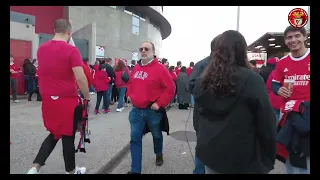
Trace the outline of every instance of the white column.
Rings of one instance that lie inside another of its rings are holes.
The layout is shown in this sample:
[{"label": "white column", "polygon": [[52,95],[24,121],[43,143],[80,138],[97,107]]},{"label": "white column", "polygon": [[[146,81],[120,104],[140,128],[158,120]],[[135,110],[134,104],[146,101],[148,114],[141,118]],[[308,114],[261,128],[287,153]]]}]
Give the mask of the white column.
[{"label": "white column", "polygon": [[240,15],[240,6],[238,6],[237,9],[237,31],[239,31]]}]

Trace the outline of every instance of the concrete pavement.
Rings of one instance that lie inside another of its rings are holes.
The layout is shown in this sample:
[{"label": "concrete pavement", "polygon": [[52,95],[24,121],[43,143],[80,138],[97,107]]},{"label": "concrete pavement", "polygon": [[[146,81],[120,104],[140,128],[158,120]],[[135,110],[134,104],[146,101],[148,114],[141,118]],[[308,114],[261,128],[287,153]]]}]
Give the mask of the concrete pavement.
[{"label": "concrete pavement", "polygon": [[[92,98],[91,108],[89,118],[89,129],[91,129],[91,136],[90,134],[91,143],[86,146],[87,153],[76,153],[76,165],[87,167],[87,173],[91,174],[95,173],[110,160],[124,147],[128,144],[130,136],[130,132],[128,120],[128,113],[131,108],[126,108],[122,113],[113,112],[106,114],[93,115],[93,110],[97,96],[93,95]],[[44,128],[41,116],[41,102],[21,100],[21,103],[12,103],[10,100],[10,141],[13,143],[10,146],[10,174],[22,174],[27,173],[43,141],[49,133]],[[41,174],[61,174],[65,173],[62,151],[62,144],[60,140],[56,147],[46,162],[46,165],[41,168]],[[76,138],[75,144],[78,145],[79,135]],[[115,111],[116,106],[112,106],[112,110]]]},{"label": "concrete pavement", "polygon": [[[76,165],[87,167],[87,173],[91,174],[96,173],[101,173],[124,174],[130,170],[131,160],[128,143],[130,139],[130,132],[128,118],[128,113],[131,108],[126,108],[123,112],[119,113],[114,112],[107,114],[93,115],[93,110],[95,102],[95,94],[92,97],[91,109],[89,119],[89,127],[91,130],[91,143],[87,145],[87,153],[76,153]],[[153,152],[153,144],[152,137],[150,133],[145,136],[143,140],[143,166],[142,173],[147,174],[191,174],[194,167],[193,158],[196,138],[192,123],[192,111],[182,110],[178,110],[177,107],[172,107],[168,113],[170,124],[170,137],[163,133],[164,141],[164,164],[160,167],[155,166],[155,156]],[[44,139],[48,134],[43,126],[40,110],[41,102],[29,102],[23,99],[20,103],[10,103],[11,110],[10,115],[10,139],[13,144],[10,147],[10,174],[23,174],[27,172],[31,165]],[[61,141],[59,141],[57,146],[48,159],[45,166],[41,169],[41,173],[46,174],[61,174],[65,173]],[[282,164],[277,162],[275,170],[270,173],[275,174],[281,174],[285,172]],[[115,105],[111,109],[115,111]],[[78,136],[75,143],[78,144]]]},{"label": "concrete pavement", "polygon": [[[145,136],[143,140],[143,147],[142,174],[192,174],[194,167],[194,157],[196,142],[196,136],[193,127],[193,122],[192,120],[193,114],[188,111],[184,110],[178,110],[177,107],[172,107],[168,113],[168,116],[170,124],[170,137],[163,133],[164,141],[163,151],[164,155],[164,164],[158,168],[155,164],[155,155],[153,149],[153,142],[152,137],[150,133]],[[126,157],[120,164],[111,174],[124,174],[131,170],[131,154],[129,153]],[[269,173],[271,174],[284,174],[284,167],[281,162],[277,161],[274,170]],[[189,115],[189,120],[187,120]]]}]

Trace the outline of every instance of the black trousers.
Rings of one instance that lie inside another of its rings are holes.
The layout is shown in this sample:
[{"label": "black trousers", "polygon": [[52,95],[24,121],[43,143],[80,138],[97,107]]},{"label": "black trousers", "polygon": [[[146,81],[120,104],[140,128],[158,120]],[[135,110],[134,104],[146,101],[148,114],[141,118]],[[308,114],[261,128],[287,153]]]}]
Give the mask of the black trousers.
[{"label": "black trousers", "polygon": [[[74,144],[75,134],[78,124],[78,122],[80,122],[82,118],[82,109],[80,105],[75,108],[74,115],[74,124],[73,129],[74,131],[73,136],[62,136],[63,154],[63,156],[65,164],[65,168],[66,172],[69,172],[75,169],[75,146]],[[42,144],[38,153],[33,163],[35,164],[36,163],[42,166],[45,165],[45,162],[55,147],[57,143],[59,140],[54,139],[54,135],[50,133],[47,137]]]},{"label": "black trousers", "polygon": [[111,101],[116,102],[117,102],[118,98],[118,90],[115,85],[113,85],[112,90],[112,92]]},{"label": "black trousers", "polygon": [[[104,98],[103,103],[107,103],[106,102],[105,99],[107,98],[106,95],[107,95],[105,91],[98,91],[97,94],[97,98],[95,110],[99,110],[100,105],[102,98]],[[106,107],[106,104],[104,104],[103,108],[104,107]]]}]

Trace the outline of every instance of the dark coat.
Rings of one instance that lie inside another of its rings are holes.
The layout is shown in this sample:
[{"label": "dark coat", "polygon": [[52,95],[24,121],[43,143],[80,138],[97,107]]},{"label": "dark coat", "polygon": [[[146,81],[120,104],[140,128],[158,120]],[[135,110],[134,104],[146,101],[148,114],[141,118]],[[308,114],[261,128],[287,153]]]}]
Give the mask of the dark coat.
[{"label": "dark coat", "polygon": [[191,100],[191,95],[189,91],[189,78],[187,74],[183,72],[180,72],[178,76],[177,83],[176,81],[177,87],[177,97],[178,103],[183,104],[189,104]]},{"label": "dark coat", "polygon": [[285,146],[289,153],[290,162],[293,166],[301,168],[307,168],[306,157],[310,157],[310,102],[297,102],[300,103],[294,106],[297,108],[285,113],[279,124],[277,138],[276,137],[277,142]]},{"label": "dark coat", "polygon": [[219,173],[226,174],[232,174],[255,173],[261,174],[268,173],[274,168],[276,153],[276,120],[273,109],[268,98],[268,92],[261,76],[249,69],[245,68],[239,67],[233,75],[233,80],[235,84],[235,92],[227,96],[223,97],[210,89],[203,89],[201,85],[203,78],[201,75],[196,81],[194,91],[195,104],[198,104],[198,123],[197,136],[196,157],[202,161],[207,166],[211,169]]},{"label": "dark coat", "polygon": [[[160,112],[162,114],[162,118],[160,123],[161,129],[161,131],[166,132],[168,136],[169,134],[169,123],[167,115],[166,110],[165,108],[161,108],[157,111]],[[147,124],[146,124],[144,128],[143,135],[147,134],[147,133],[151,132],[148,127]]]}]

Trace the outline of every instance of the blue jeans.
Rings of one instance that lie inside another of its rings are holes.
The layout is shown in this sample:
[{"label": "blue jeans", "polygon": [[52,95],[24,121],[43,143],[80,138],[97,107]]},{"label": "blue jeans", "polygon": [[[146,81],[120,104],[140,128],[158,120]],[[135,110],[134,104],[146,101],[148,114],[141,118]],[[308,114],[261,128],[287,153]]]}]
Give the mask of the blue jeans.
[{"label": "blue jeans", "polygon": [[310,174],[310,157],[307,157],[307,169],[300,168],[292,166],[290,163],[290,162],[289,158],[287,158],[285,166],[287,174]]},{"label": "blue jeans", "polygon": [[35,82],[35,78],[36,77],[32,78],[28,75],[26,75],[24,76],[27,83],[26,89],[27,88],[26,90],[28,94],[32,93],[32,91],[33,93],[36,87],[34,86],[36,85]]},{"label": "blue jeans", "polygon": [[110,103],[111,99],[112,91],[112,84],[108,84],[108,90],[104,93],[108,94],[104,97],[106,97],[106,99],[103,99],[103,105],[104,103],[103,108],[104,109],[109,110]]},{"label": "blue jeans", "polygon": [[131,172],[137,173],[141,173],[142,159],[142,141],[143,133],[145,126],[146,125],[147,125],[151,132],[153,137],[154,148],[154,152],[157,156],[158,155],[162,154],[163,146],[163,138],[160,126],[160,122],[162,117],[162,114],[155,111],[149,108],[141,109],[133,107],[129,114],[129,117],[131,133],[130,148],[132,161],[131,168]]},{"label": "blue jeans", "polygon": [[124,106],[124,99],[126,91],[126,87],[121,87],[123,88],[118,88],[118,102],[117,109],[123,108]]},{"label": "blue jeans", "polygon": [[194,105],[194,97],[195,96],[191,95],[191,102],[190,100],[191,103],[189,104]]},{"label": "blue jeans", "polygon": [[201,162],[203,161],[200,161],[195,155],[195,169],[193,170],[193,174],[205,174],[205,165]]},{"label": "blue jeans", "polygon": [[280,119],[280,110],[274,109],[274,113],[276,117],[277,121],[277,123]]},{"label": "blue jeans", "polygon": [[95,90],[92,84],[89,89],[89,92],[95,92]]}]

